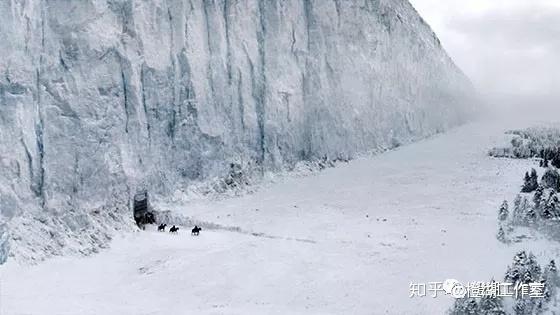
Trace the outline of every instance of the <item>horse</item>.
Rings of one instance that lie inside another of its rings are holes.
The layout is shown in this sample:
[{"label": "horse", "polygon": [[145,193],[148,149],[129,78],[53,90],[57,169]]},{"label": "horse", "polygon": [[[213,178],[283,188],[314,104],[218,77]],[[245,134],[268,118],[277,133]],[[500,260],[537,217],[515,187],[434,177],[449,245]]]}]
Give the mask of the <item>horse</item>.
[{"label": "horse", "polygon": [[172,233],[178,233],[176,232],[180,229],[174,225],[170,228],[169,232]]},{"label": "horse", "polygon": [[167,224],[160,224],[158,227],[158,232],[165,232],[165,227],[166,229]]},{"label": "horse", "polygon": [[192,229],[191,234],[192,235],[198,236],[200,231],[203,230],[200,227],[196,226]]}]

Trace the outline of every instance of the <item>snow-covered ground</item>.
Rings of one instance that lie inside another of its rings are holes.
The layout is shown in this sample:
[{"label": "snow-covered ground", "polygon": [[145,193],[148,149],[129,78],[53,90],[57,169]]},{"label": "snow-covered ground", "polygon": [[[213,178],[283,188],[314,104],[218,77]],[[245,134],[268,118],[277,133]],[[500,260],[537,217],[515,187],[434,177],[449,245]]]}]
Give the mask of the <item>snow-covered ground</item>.
[{"label": "snow-covered ground", "polygon": [[123,235],[112,242],[111,248],[89,258],[68,257],[53,259],[35,266],[19,266],[9,262],[0,268],[0,314],[279,314],[442,314],[454,301],[449,297],[409,297],[409,282],[430,282],[453,278],[463,281],[487,281],[491,278],[501,279],[516,250],[531,249],[541,260],[558,257],[557,245],[540,240],[507,246],[495,240],[497,208],[504,199],[512,200],[519,190],[523,173],[535,164],[526,160],[491,159],[486,154],[489,148],[506,140],[503,131],[507,126],[481,122],[455,129],[447,133],[376,156],[356,160],[308,177],[292,177],[267,185],[250,195],[218,201],[199,201],[173,206],[173,210],[196,219],[240,228],[242,232],[223,229],[203,230],[199,237],[192,237],[185,226],[175,235],[150,231]]}]

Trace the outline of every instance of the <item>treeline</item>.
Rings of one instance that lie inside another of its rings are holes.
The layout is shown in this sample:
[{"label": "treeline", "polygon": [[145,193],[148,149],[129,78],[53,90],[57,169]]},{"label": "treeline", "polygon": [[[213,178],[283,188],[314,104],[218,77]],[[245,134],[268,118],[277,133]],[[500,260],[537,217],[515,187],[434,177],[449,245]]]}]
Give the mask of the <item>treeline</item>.
[{"label": "treeline", "polygon": [[509,147],[495,147],[489,151],[489,155],[495,157],[522,158],[540,158],[544,160],[549,161],[555,166],[560,168],[560,128],[529,128],[524,130],[518,130],[508,131],[507,134],[511,134],[515,136],[511,141]]},{"label": "treeline", "polygon": [[[545,169],[540,179],[536,169],[525,172],[520,192],[513,201],[511,207],[507,200],[503,201],[497,210],[498,230],[496,236],[499,241],[506,243],[523,241],[524,235],[514,236],[514,226],[527,227],[544,233],[556,240],[560,240],[560,200],[558,196],[560,189],[560,128],[530,128],[523,130],[515,130],[507,133],[514,135],[509,147],[492,149],[489,154],[495,157],[526,158],[539,159],[539,166]],[[504,279],[504,283],[512,283],[517,288],[522,284],[541,285],[543,290],[541,298],[528,297],[504,299],[498,296],[474,298],[468,297],[457,300],[450,313],[454,315],[465,314],[491,314],[502,315],[506,314],[527,315],[542,314],[556,310],[557,289],[560,285],[555,261],[551,259],[546,266],[540,266],[532,253],[521,251],[516,254],[511,265],[507,268]]]},{"label": "treeline", "polygon": [[[452,315],[503,315],[507,314],[524,315],[535,315],[547,312],[551,303],[555,298],[560,282],[555,261],[551,260],[546,266],[541,267],[532,253],[521,251],[514,256],[512,265],[508,266],[502,283],[491,281],[487,284],[482,284],[482,290],[477,286],[477,292],[473,292],[471,288],[465,297],[457,299],[448,313]],[[523,286],[533,288],[527,292],[519,292]],[[499,286],[508,282],[510,286]]]},{"label": "treeline", "polygon": [[560,231],[560,199],[558,195],[560,191],[560,174],[557,169],[549,167],[545,171],[540,181],[535,169],[525,173],[521,193],[516,196],[513,202],[513,208],[510,209],[508,201],[505,199],[498,209],[497,217],[499,224],[497,238],[504,243],[509,241],[505,232],[510,230],[515,226],[528,226],[533,227],[547,233]]}]

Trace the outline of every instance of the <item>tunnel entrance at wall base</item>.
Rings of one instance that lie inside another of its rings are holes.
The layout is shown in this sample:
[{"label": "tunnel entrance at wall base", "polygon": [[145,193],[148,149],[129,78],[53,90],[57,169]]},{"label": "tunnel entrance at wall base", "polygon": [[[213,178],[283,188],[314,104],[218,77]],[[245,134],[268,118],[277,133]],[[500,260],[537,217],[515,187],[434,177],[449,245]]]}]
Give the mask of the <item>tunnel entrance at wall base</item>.
[{"label": "tunnel entrance at wall base", "polygon": [[133,208],[134,218],[137,225],[142,228],[147,224],[155,224],[155,218],[154,213],[150,211],[148,193],[147,191],[141,191],[134,196],[133,204]]}]

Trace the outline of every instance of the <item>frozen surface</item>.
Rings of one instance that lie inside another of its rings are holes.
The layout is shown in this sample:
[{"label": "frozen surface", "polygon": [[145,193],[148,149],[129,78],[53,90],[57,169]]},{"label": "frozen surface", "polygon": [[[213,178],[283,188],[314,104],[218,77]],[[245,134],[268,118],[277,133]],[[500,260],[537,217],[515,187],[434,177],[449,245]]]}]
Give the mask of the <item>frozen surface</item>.
[{"label": "frozen surface", "polygon": [[494,159],[487,156],[488,148],[506,141],[503,130],[520,124],[504,127],[486,123],[477,123],[373,157],[359,159],[310,177],[288,178],[263,188],[251,195],[222,201],[202,201],[174,205],[174,210],[201,220],[239,228],[255,235],[218,229],[202,231],[199,237],[191,237],[187,227],[182,227],[177,236],[153,231],[126,234],[111,242],[111,248],[89,258],[66,257],[53,259],[35,266],[18,266],[12,260],[0,268],[1,283],[0,310],[2,314],[213,314],[441,314],[453,301],[448,297],[409,298],[409,283],[436,281],[453,278],[466,282],[501,279],[516,250],[529,249],[544,263],[546,259],[558,258],[558,244],[537,238],[520,244],[505,245],[496,241],[497,209],[504,199],[511,200],[519,190],[524,172],[535,164],[527,160]]},{"label": "frozen surface", "polygon": [[472,91],[470,83],[444,52],[436,36],[406,0],[343,1],[339,0],[272,1],[266,0],[218,1],[42,0],[9,0],[0,2],[0,212],[11,228],[12,256],[26,261],[77,251],[90,252],[110,238],[116,228],[131,229],[130,199],[138,188],[147,188],[153,197],[164,198],[195,182],[226,175],[231,162],[239,164],[249,176],[264,170],[287,170],[300,160],[347,158],[372,149],[390,147],[433,134],[464,121],[470,112]]}]

